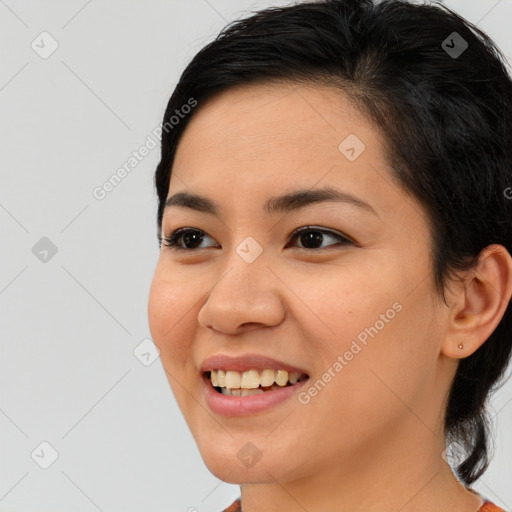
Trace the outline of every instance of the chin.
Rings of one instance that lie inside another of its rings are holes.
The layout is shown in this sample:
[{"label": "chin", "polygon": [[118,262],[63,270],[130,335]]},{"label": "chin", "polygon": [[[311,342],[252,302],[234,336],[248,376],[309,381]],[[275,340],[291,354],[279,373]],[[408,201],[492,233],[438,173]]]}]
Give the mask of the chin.
[{"label": "chin", "polygon": [[211,473],[217,478],[227,483],[239,485],[249,483],[259,484],[266,483],[271,483],[275,481],[270,475],[280,478],[275,475],[275,471],[271,468],[264,467],[261,462],[257,463],[251,467],[247,467],[234,457],[230,458],[226,464],[219,459],[212,456],[211,458],[203,457],[206,466]]},{"label": "chin", "polygon": [[[260,451],[252,442],[245,440],[237,440],[234,436],[221,445],[213,443],[209,440],[204,442],[198,442],[198,447],[202,458],[207,468],[214,476],[223,481],[230,484],[259,483],[273,483],[277,480],[284,481],[299,477],[297,470],[296,462],[289,457],[280,456],[271,446],[262,447],[262,442],[255,441],[261,447]],[[287,468],[283,463],[289,464]]]}]

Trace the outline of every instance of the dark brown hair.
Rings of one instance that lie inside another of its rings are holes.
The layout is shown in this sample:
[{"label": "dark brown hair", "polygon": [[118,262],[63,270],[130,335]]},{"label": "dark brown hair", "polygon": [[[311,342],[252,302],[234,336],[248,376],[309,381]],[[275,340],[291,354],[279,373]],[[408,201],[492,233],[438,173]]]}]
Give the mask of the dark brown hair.
[{"label": "dark brown hair", "polygon": [[[512,254],[512,83],[499,50],[486,34],[443,5],[419,5],[400,0],[325,0],[267,9],[232,23],[196,55],[184,71],[170,99],[165,114],[160,162],[154,175],[159,204],[157,218],[159,236],[176,148],[190,118],[215,94],[243,84],[286,81],[335,86],[347,94],[362,111],[379,126],[388,146],[388,159],[391,171],[403,188],[419,200],[427,213],[432,235],[433,278],[439,294],[444,298],[445,286],[458,270],[471,269],[477,262],[481,251],[490,244],[501,244]],[[445,433],[449,441],[457,441],[464,449],[464,457],[454,470],[467,486],[478,479],[489,466],[489,421],[485,406],[490,393],[495,390],[507,367],[512,349],[512,308],[510,302],[501,322],[486,342],[473,354],[461,360],[450,390],[445,418]],[[170,118],[192,99],[200,105],[177,123]]]}]

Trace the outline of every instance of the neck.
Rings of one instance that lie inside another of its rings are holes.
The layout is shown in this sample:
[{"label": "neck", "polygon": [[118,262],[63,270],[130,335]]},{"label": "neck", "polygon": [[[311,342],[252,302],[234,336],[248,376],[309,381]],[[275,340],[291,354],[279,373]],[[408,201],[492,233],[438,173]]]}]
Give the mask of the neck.
[{"label": "neck", "polygon": [[352,457],[336,454],[323,472],[303,476],[297,479],[280,479],[273,476],[270,483],[246,484],[241,485],[243,512],[266,512],[286,510],[290,512],[398,512],[429,512],[433,510],[440,512],[477,512],[482,504],[481,498],[475,493],[468,490],[454,475],[450,467],[441,456],[445,448],[444,436],[437,434],[421,423],[417,417],[410,415],[410,421],[404,430],[396,433],[395,437],[385,440],[377,439],[370,443],[366,442],[364,449],[358,448]]}]

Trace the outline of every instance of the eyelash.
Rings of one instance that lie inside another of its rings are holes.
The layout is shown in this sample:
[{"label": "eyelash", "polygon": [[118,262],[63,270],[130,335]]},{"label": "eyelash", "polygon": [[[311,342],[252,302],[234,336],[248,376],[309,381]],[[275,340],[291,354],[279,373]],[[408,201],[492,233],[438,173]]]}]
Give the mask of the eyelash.
[{"label": "eyelash", "polygon": [[[168,248],[175,251],[191,252],[198,251],[206,248],[193,248],[195,249],[181,247],[178,243],[182,236],[188,233],[194,233],[203,234],[207,236],[205,232],[201,230],[193,228],[179,228],[173,232],[167,237],[158,237],[159,242]],[[291,234],[290,241],[292,241],[303,233],[312,232],[324,234],[337,238],[343,246],[348,245],[354,245],[354,242],[342,235],[333,231],[313,226],[306,226],[296,230]],[[326,248],[309,248],[299,247],[299,249],[309,252],[320,251]]]}]

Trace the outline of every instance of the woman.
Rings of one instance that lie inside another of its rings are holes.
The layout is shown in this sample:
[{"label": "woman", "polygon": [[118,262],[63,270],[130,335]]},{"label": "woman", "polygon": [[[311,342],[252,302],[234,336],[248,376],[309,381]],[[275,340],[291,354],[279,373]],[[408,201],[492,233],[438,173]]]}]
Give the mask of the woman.
[{"label": "woman", "polygon": [[512,346],[512,198],[512,83],[497,49],[485,34],[443,6],[423,6],[395,0],[326,0],[268,9],[231,25],[196,55],[183,74],[164,115],[161,159],[154,177],[159,200],[157,220],[161,250],[149,297],[150,328],[170,384],[207,467],[219,479],[241,485],[241,498],[226,510],[261,511],[469,512],[501,510],[470,487],[488,467],[489,430],[485,402],[507,368]]}]

